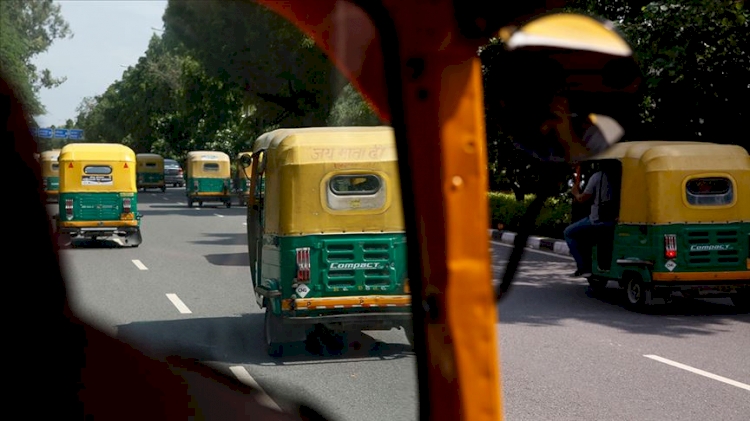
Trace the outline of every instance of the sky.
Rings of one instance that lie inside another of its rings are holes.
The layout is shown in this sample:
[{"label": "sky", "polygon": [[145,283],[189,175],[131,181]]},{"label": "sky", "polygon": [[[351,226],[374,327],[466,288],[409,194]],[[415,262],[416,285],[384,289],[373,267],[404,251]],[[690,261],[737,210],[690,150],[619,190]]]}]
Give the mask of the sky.
[{"label": "sky", "polygon": [[61,14],[69,24],[74,37],[55,40],[48,50],[32,60],[41,69],[48,68],[54,77],[68,77],[59,87],[40,90],[40,98],[47,110],[47,114],[35,118],[40,127],[64,125],[67,119],[75,119],[76,109],[84,97],[100,95],[114,82],[120,78],[128,66],[135,65],[146,50],[151,36],[163,28],[162,17],[167,5],[167,0],[61,0],[55,2],[61,5]]}]

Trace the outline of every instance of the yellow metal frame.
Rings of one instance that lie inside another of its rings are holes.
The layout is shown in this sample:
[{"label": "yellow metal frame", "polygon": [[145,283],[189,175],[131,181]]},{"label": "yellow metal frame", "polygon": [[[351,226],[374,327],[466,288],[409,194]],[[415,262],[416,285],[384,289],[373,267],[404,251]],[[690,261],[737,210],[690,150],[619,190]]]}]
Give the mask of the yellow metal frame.
[{"label": "yellow metal frame", "polygon": [[117,227],[126,226],[139,227],[139,221],[134,219],[134,215],[133,217],[126,219],[103,221],[67,221],[59,220],[59,227],[90,227],[94,226],[101,227]]},{"label": "yellow metal frame", "polygon": [[381,308],[404,307],[411,307],[411,295],[398,295],[394,296],[360,296],[334,297],[320,298],[298,299],[282,299],[282,310],[295,310],[299,311],[310,310],[333,309],[358,308]]}]

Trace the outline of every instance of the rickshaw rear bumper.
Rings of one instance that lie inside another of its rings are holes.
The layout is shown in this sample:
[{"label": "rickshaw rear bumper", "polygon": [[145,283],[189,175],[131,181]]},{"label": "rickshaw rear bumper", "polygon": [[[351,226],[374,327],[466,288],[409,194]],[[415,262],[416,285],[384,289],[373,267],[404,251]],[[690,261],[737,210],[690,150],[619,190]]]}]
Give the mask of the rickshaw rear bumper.
[{"label": "rickshaw rear bumper", "polygon": [[728,271],[724,272],[712,272],[652,273],[652,280],[651,284],[654,290],[660,290],[664,291],[669,290],[709,296],[725,296],[741,289],[750,289],[750,271]]}]

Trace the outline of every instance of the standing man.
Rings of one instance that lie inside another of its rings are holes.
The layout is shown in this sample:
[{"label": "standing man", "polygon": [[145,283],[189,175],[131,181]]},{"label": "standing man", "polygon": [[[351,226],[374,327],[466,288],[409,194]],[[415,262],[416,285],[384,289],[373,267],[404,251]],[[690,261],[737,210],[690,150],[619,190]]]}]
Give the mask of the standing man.
[{"label": "standing man", "polygon": [[[575,201],[583,203],[593,200],[589,215],[573,223],[564,230],[564,238],[577,265],[577,270],[570,276],[577,277],[590,277],[592,264],[591,257],[591,247],[599,231],[603,228],[612,227],[615,222],[615,217],[610,214],[610,205],[613,204],[611,188],[605,172],[599,170],[592,175],[582,193],[580,189],[580,170],[577,170],[572,192]],[[602,206],[606,206],[606,211],[602,213]]]}]

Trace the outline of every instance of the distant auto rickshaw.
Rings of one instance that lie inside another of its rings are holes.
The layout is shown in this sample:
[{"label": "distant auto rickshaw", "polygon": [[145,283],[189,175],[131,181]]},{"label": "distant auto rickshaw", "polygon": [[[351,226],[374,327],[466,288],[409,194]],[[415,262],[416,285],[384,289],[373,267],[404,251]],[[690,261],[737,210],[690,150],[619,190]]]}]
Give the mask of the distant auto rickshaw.
[{"label": "distant auto rickshaw", "polygon": [[402,327],[413,346],[413,333],[410,290],[408,286],[404,224],[394,134],[391,127],[337,127],[328,128],[279,129],[260,136],[253,144],[253,155],[241,158],[250,175],[250,190],[258,193],[250,196],[248,207],[248,242],[252,280],[258,305],[265,309],[265,345],[270,356],[283,355],[285,344],[306,340],[312,334],[331,339],[327,346],[343,347],[341,340],[349,330],[388,330]]},{"label": "distant auto rickshaw", "polygon": [[137,188],[144,191],[151,188],[156,188],[164,192],[166,191],[164,163],[164,159],[161,155],[150,153],[142,153],[136,155],[137,163]]},{"label": "distant auto rickshaw", "polygon": [[186,194],[189,207],[193,207],[193,203],[197,202],[202,207],[204,202],[223,202],[227,208],[231,208],[231,181],[230,158],[226,153],[215,151],[190,151],[187,156],[187,182]]},{"label": "distant auto rickshaw", "polygon": [[40,162],[43,186],[47,201],[56,202],[58,198],[59,188],[59,165],[58,158],[60,154],[60,149],[49,150],[41,153],[39,158]]},{"label": "distant auto rickshaw", "polygon": [[750,261],[748,251],[750,236],[750,156],[741,146],[693,142],[651,142],[623,142],[588,161],[606,174],[620,209],[615,227],[603,230],[592,250],[593,271],[589,283],[596,290],[602,290],[611,279],[625,289],[628,306],[638,308],[650,303],[653,298],[669,299],[674,291],[686,297],[730,297],[736,306],[746,308],[750,303]]},{"label": "distant auto rickshaw", "polygon": [[252,152],[242,152],[237,155],[234,171],[234,176],[233,181],[234,191],[237,197],[239,206],[245,206],[247,202],[249,190],[248,187],[248,179],[250,176],[250,166],[246,167],[242,165],[243,156],[252,156]]},{"label": "distant auto rickshaw", "polygon": [[56,218],[58,234],[62,245],[68,245],[74,240],[82,238],[91,239],[109,239],[123,246],[138,247],[142,241],[140,226],[141,215],[138,211],[136,179],[136,155],[129,147],[119,144],[93,144],[69,144],[62,148],[59,158],[60,176],[59,212]]}]

